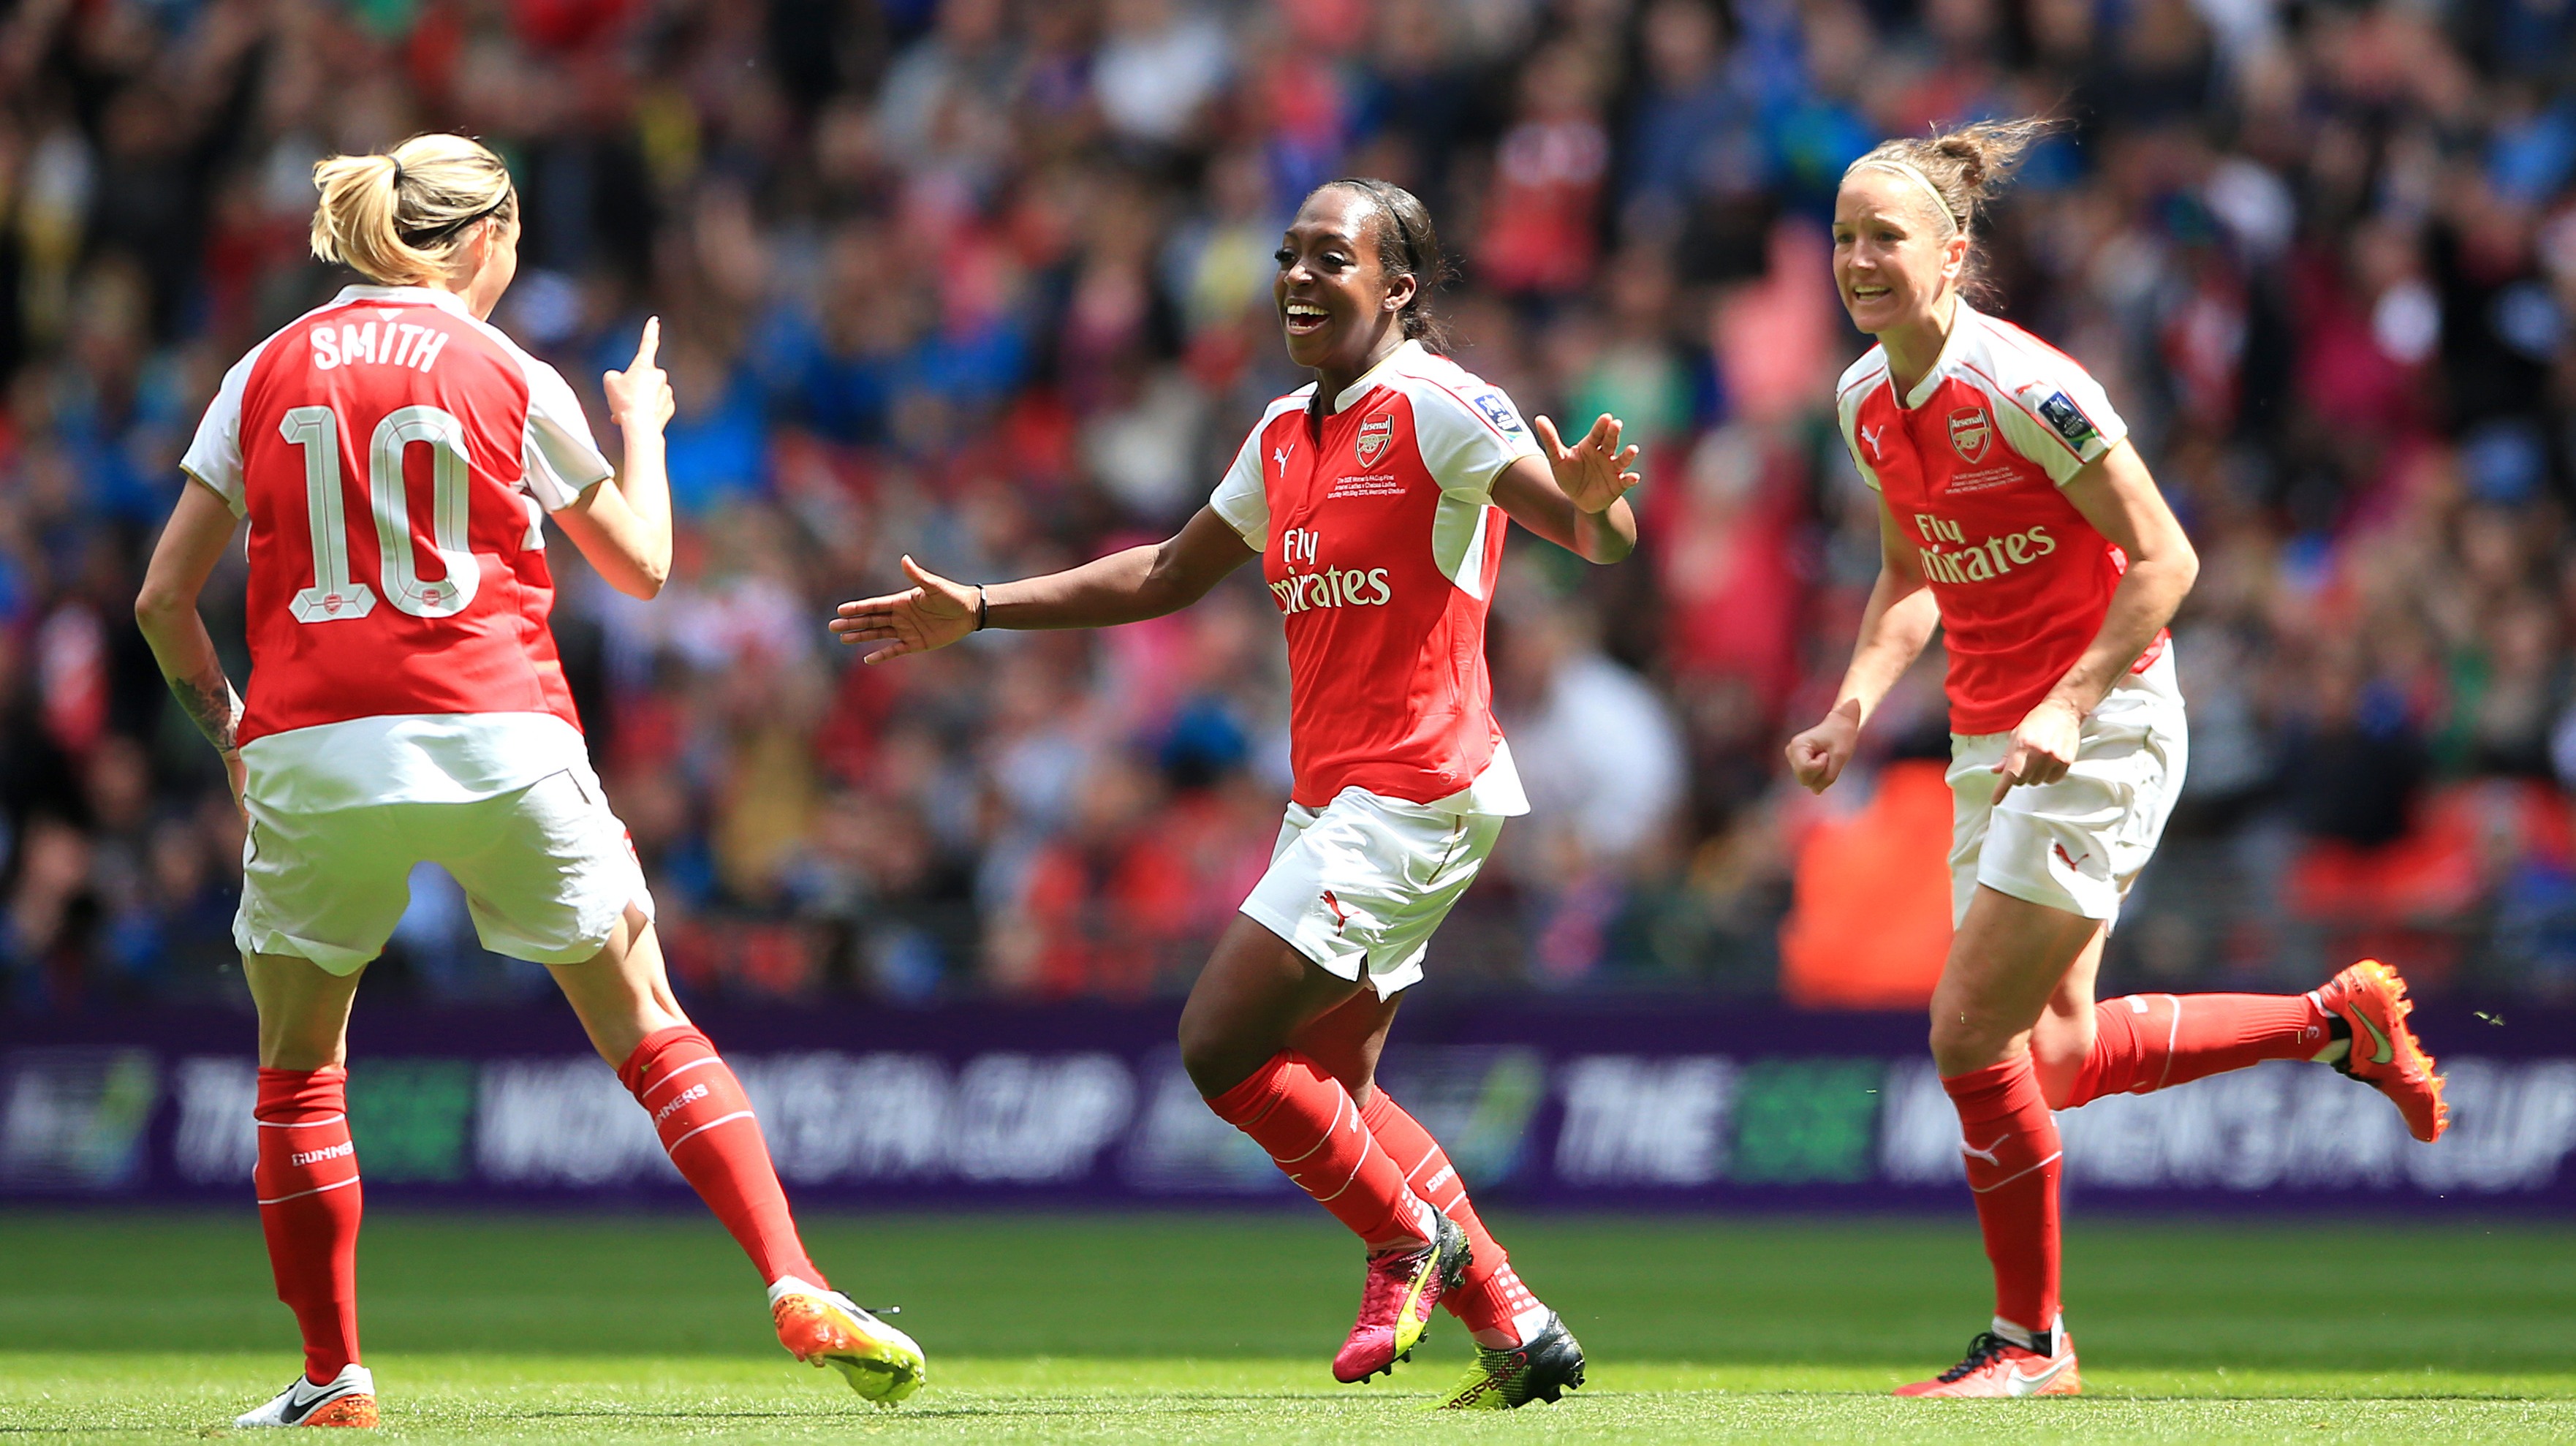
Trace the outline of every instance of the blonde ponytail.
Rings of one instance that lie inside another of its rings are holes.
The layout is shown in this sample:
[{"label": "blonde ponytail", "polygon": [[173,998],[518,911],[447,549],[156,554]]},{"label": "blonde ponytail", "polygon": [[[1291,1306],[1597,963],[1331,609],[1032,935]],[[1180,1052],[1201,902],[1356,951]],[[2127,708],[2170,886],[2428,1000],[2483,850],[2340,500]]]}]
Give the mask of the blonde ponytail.
[{"label": "blonde ponytail", "polygon": [[1925,183],[1926,200],[1939,202],[1941,220],[1954,231],[1970,231],[1977,217],[2008,182],[2025,152],[2038,140],[2059,127],[2056,121],[2039,116],[1979,123],[1917,139],[1902,138],[1885,141],[1851,164],[1844,177],[1864,169],[1878,169],[1910,175]]},{"label": "blonde ponytail", "polygon": [[311,252],[325,262],[344,262],[378,284],[413,285],[444,278],[473,224],[489,217],[506,226],[517,218],[516,195],[504,163],[486,147],[466,137],[434,133],[414,136],[385,154],[332,156],[314,164],[314,180],[322,195],[311,228]]}]

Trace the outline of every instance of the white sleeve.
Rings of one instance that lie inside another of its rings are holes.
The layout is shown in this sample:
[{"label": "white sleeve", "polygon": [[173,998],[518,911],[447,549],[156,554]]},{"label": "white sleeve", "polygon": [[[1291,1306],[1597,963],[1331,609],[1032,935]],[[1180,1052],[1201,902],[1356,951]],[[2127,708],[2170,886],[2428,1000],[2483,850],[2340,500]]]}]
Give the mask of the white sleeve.
[{"label": "white sleeve", "polygon": [[1256,552],[1266,551],[1269,517],[1265,482],[1261,465],[1261,446],[1270,418],[1266,418],[1252,430],[1211,497],[1209,505]]},{"label": "white sleeve", "polygon": [[1851,388],[1838,403],[1838,421],[1840,433],[1848,455],[1865,485],[1874,492],[1884,491],[1874,469],[1866,458],[1856,432],[1859,399],[1867,395],[1867,388]]},{"label": "white sleeve", "polygon": [[236,517],[246,514],[240,429],[244,395],[248,375],[268,344],[264,341],[239,360],[224,376],[180,462],[181,469],[221,497]]},{"label": "white sleeve", "polygon": [[528,382],[529,396],[523,451],[524,482],[530,494],[550,512],[576,501],[582,492],[613,475],[613,470],[596,443],[586,416],[570,386],[550,364],[520,352],[520,360]]},{"label": "white sleeve", "polygon": [[1521,457],[1543,455],[1508,397],[1499,389],[1470,378],[1463,393],[1434,382],[1411,388],[1417,444],[1423,462],[1447,499],[1480,505],[1489,502],[1492,483],[1501,470]]},{"label": "white sleeve", "polygon": [[2055,364],[2015,386],[2005,405],[1996,409],[1998,425],[2009,446],[2047,471],[2057,486],[2068,484],[2083,467],[2099,459],[2126,437],[2128,430],[2101,387],[2081,367],[2052,357]]}]

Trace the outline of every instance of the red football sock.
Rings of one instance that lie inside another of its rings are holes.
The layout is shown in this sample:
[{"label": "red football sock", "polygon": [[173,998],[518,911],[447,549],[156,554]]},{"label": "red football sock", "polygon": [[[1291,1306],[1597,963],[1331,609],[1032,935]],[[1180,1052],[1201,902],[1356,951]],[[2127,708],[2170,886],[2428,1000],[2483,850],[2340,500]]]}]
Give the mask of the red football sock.
[{"label": "red football sock", "polygon": [[1212,1111],[1259,1143],[1288,1176],[1375,1250],[1422,1240],[1422,1203],[1407,1185],[1403,1166],[1379,1144],[1342,1083],[1300,1054],[1282,1051],[1237,1086],[1208,1101]]},{"label": "red football sock", "polygon": [[1966,1170],[1997,1287],[1997,1317],[2031,1332],[2052,1330],[2059,1311],[2059,1212],[2060,1138],[2027,1053],[2005,1062],[1942,1080],[1960,1116]]},{"label": "red football sock", "polygon": [[766,1284],[790,1274],[819,1286],[829,1285],[804,1252],[761,1132],[742,1087],[703,1033],[692,1026],[677,1026],[646,1036],[619,1071],[620,1079],[652,1117],[661,1142],[680,1171],[760,1270]]},{"label": "red football sock", "polygon": [[1406,1183],[1415,1195],[1433,1205],[1460,1227],[1471,1243],[1471,1258],[1459,1288],[1442,1294],[1441,1301],[1472,1333],[1499,1332],[1509,1340],[1497,1344],[1517,1342],[1515,1315],[1538,1304],[1509,1267],[1509,1256],[1482,1224],[1460,1176],[1434,1137],[1379,1086],[1361,1116],[1380,1147],[1406,1168]]},{"label": "red football sock", "polygon": [[325,1384],[359,1358],[354,1251],[362,1215],[362,1186],[345,1110],[346,1067],[331,1066],[309,1072],[266,1068],[257,1070],[255,1193],[279,1299],[295,1313],[305,1348],[305,1374],[311,1384]]},{"label": "red football sock", "polygon": [[2064,1107],[2071,1108],[2113,1093],[2144,1093],[2273,1059],[2309,1059],[2327,1045],[2330,1019],[2311,995],[2187,994],[2133,995],[2102,1001],[2096,1005],[2097,1036]]}]

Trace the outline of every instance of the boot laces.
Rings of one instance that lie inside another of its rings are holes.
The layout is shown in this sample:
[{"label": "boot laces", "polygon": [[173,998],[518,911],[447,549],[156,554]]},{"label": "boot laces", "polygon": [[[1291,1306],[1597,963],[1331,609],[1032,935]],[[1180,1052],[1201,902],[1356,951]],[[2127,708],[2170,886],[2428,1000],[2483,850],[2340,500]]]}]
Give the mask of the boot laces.
[{"label": "boot laces", "polygon": [[1937,1379],[1944,1383],[1954,1383],[1975,1373],[2003,1356],[2007,1350],[2019,1345],[1991,1331],[1978,1333],[1972,1341],[1966,1357],[1958,1364],[1942,1373]]}]

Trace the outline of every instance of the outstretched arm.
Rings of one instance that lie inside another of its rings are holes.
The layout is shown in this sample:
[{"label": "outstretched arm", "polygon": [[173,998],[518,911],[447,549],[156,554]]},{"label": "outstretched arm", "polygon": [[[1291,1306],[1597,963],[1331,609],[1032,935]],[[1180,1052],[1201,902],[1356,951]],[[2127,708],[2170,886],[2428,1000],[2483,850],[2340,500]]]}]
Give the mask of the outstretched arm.
[{"label": "outstretched arm", "polygon": [[923,569],[906,556],[901,564],[915,585],[904,592],[842,604],[829,627],[845,644],[875,644],[861,661],[871,663],[946,646],[982,626],[1026,630],[1101,627],[1161,616],[1195,603],[1229,573],[1254,556],[1231,525],[1203,506],[1177,534],[1161,544],[1136,546],[1057,573],[983,586],[959,583]]},{"label": "outstretched arm", "polygon": [[181,707],[223,758],[238,798],[242,776],[237,750],[237,729],[243,706],[225,673],[196,605],[207,578],[231,542],[238,523],[225,503],[212,489],[192,481],[188,482],[157,544],[135,604],[137,622]]},{"label": "outstretched arm", "polygon": [[1491,497],[1515,522],[1595,564],[1612,564],[1629,556],[1637,542],[1636,522],[1624,494],[1641,480],[1632,469],[1640,449],[1619,446],[1624,423],[1603,413],[1584,437],[1570,447],[1563,443],[1551,420],[1543,415],[1532,419],[1543,455],[1516,459],[1495,478]]}]

